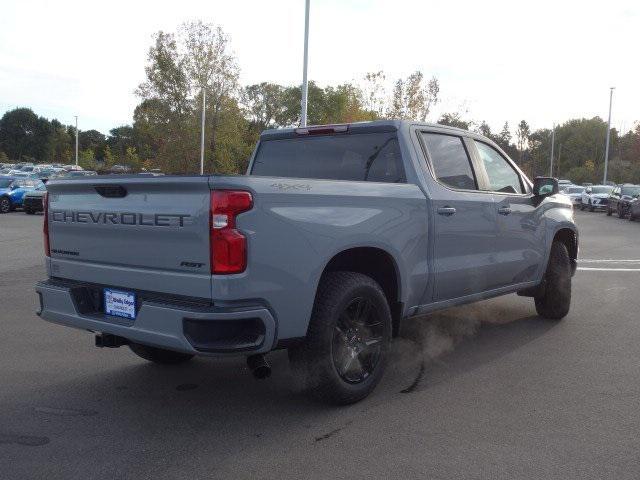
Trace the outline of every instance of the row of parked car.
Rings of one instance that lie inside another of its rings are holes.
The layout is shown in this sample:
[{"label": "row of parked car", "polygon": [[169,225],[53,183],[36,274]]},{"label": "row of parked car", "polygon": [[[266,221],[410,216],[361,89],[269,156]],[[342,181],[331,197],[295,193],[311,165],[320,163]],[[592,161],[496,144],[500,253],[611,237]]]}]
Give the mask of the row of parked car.
[{"label": "row of parked car", "polygon": [[43,197],[46,190],[45,184],[49,179],[58,178],[70,178],[97,174],[93,171],[87,171],[76,165],[44,164],[35,165],[31,163],[18,163],[16,164],[0,164],[0,213],[7,213],[17,208],[22,208],[25,213],[30,214],[43,210]]},{"label": "row of parked car", "polygon": [[[51,179],[57,178],[65,179],[97,175],[96,171],[83,170],[80,166],[70,165],[35,165],[27,163],[19,164],[0,164],[0,214],[6,213],[21,207],[26,214],[32,214],[43,210],[43,198],[46,191],[45,183]],[[153,176],[164,175],[159,169],[139,173],[136,175]],[[130,168],[114,168],[122,166],[115,165],[109,173],[130,173]]]},{"label": "row of parked car", "polygon": [[95,171],[85,171],[82,167],[75,165],[49,164],[41,164],[35,165],[31,163],[23,163],[13,164],[0,164],[0,176],[11,176],[19,178],[36,178],[41,180],[46,183],[50,178],[55,178],[75,176],[96,175]]},{"label": "row of parked car", "polygon": [[560,186],[560,192],[568,196],[571,200],[574,207],[593,212],[597,210],[604,210],[610,216],[615,214],[620,218],[629,218],[630,221],[640,220],[640,185],[629,184],[609,185],[575,185],[565,180]]}]

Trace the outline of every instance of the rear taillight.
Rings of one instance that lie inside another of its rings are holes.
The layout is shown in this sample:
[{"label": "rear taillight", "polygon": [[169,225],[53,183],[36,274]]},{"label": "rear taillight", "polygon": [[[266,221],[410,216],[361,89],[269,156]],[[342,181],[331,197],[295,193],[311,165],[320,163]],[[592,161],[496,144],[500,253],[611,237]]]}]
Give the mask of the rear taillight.
[{"label": "rear taillight", "polygon": [[45,192],[43,199],[43,209],[44,213],[43,228],[44,250],[46,256],[50,258],[50,247],[49,236],[48,205],[49,201],[48,196],[48,192]]},{"label": "rear taillight", "polygon": [[210,212],[210,250],[211,274],[229,274],[242,272],[246,269],[247,259],[247,246],[246,237],[236,229],[236,215],[252,209],[253,201],[251,193],[246,191],[226,190],[216,190],[211,193]]}]

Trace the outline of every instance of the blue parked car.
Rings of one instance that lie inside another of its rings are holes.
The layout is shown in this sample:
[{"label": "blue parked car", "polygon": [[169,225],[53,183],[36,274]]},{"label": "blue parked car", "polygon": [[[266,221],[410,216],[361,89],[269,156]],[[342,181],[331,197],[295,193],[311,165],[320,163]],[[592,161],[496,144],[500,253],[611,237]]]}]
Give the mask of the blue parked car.
[{"label": "blue parked car", "polygon": [[0,176],[0,213],[7,213],[16,208],[22,206],[25,192],[34,190],[43,184],[39,179],[17,177],[11,176]]}]

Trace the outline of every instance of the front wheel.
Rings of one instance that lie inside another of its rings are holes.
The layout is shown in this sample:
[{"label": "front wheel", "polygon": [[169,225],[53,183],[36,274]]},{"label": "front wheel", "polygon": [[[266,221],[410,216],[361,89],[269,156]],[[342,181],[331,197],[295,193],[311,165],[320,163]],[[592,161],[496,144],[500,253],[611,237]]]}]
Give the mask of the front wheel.
[{"label": "front wheel", "polygon": [[621,205],[618,205],[617,210],[617,216],[622,219],[623,217],[624,219],[624,211]]},{"label": "front wheel", "polygon": [[580,208],[581,211],[584,211],[585,207],[584,203],[581,203]]},{"label": "front wheel", "polygon": [[607,209],[607,216],[611,216],[612,215],[612,211],[610,206],[608,206]]},{"label": "front wheel", "polygon": [[636,218],[633,212],[632,208],[629,208],[629,221],[634,222]]},{"label": "front wheel", "polygon": [[569,255],[566,247],[562,242],[554,241],[552,245],[549,260],[543,281],[542,290],[542,294],[534,297],[537,314],[548,319],[559,320],[566,316],[570,310],[571,296],[571,265]]},{"label": "front wheel", "polygon": [[318,399],[333,404],[350,404],[361,400],[371,393],[382,377],[385,367],[391,335],[391,313],[386,297],[378,283],[368,276],[353,272],[330,272],[325,275],[319,286],[306,338],[302,345],[289,349],[289,357],[293,368],[301,377],[309,394]]},{"label": "front wheel", "polygon": [[31,208],[27,207],[25,207],[24,210],[25,213],[29,215],[33,215],[35,212]]},{"label": "front wheel", "polygon": [[154,363],[168,365],[184,363],[192,359],[194,355],[177,352],[135,343],[130,343],[129,347],[135,354],[144,359]]},{"label": "front wheel", "polygon": [[11,209],[11,202],[8,197],[3,197],[1,198],[0,199],[0,213],[4,214],[5,213],[9,213]]}]

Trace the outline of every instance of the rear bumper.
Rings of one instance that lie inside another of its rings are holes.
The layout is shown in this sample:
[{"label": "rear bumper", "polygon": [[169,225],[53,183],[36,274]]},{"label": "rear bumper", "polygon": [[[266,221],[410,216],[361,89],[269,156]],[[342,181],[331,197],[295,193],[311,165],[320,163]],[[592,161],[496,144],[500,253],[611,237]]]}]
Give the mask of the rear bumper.
[{"label": "rear bumper", "polygon": [[26,195],[23,199],[23,208],[29,208],[35,211],[39,211],[43,210],[43,206],[42,199],[41,197],[26,197]]},{"label": "rear bumper", "polygon": [[215,356],[249,353],[264,353],[273,349],[276,341],[276,322],[269,310],[263,306],[242,305],[231,308],[192,305],[169,299],[142,298],[139,303],[135,321],[106,315],[97,309],[88,307],[83,296],[88,287],[80,283],[58,282],[53,279],[37,283],[36,288],[40,302],[39,316],[50,322],[98,333],[103,333],[120,336],[134,342],[191,354]]}]

